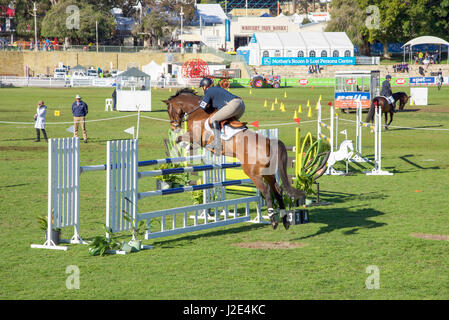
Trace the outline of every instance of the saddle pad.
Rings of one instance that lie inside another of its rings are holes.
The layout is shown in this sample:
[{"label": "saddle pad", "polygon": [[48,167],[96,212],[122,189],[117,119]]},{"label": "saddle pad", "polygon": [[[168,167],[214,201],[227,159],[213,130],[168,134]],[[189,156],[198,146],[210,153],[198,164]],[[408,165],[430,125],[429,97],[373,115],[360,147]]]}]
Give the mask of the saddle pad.
[{"label": "saddle pad", "polygon": [[[225,124],[224,129],[222,132],[221,139],[227,141],[229,140],[238,133],[247,129],[247,127],[235,128],[230,127],[232,126],[226,125]],[[205,130],[213,134],[213,130],[210,128],[209,121],[205,121]],[[223,132],[224,130],[224,134]]]}]

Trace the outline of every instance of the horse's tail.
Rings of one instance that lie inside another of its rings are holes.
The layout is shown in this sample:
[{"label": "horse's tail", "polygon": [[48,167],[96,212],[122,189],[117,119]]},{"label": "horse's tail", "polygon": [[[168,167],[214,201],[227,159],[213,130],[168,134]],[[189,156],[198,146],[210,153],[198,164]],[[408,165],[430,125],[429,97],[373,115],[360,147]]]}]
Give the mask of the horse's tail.
[{"label": "horse's tail", "polygon": [[297,189],[293,187],[290,183],[287,173],[287,167],[288,157],[286,147],[282,141],[278,140],[278,173],[282,183],[282,188],[289,196],[294,198],[298,200],[303,205],[305,197],[305,192]]},{"label": "horse's tail", "polygon": [[375,110],[375,106],[377,106],[379,102],[377,98],[374,98],[372,102],[368,113],[366,118],[365,122],[369,122],[374,120]]}]

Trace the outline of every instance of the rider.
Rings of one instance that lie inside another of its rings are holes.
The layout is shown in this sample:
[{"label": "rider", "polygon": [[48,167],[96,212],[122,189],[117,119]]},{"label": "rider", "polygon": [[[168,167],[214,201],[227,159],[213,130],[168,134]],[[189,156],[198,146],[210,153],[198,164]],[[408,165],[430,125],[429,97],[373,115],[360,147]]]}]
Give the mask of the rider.
[{"label": "rider", "polygon": [[391,77],[391,75],[386,75],[386,79],[382,84],[382,86],[381,95],[386,97],[387,99],[387,100],[392,107],[392,111],[395,112],[395,102],[393,97],[392,96],[392,92],[390,83]]},{"label": "rider", "polygon": [[245,108],[243,100],[239,97],[220,87],[213,86],[213,81],[208,78],[203,78],[200,82],[199,86],[202,88],[205,94],[199,105],[201,108],[206,109],[209,104],[218,110],[210,119],[211,127],[214,132],[214,141],[205,148],[214,149],[217,154],[221,154],[222,147],[221,144],[221,135],[219,122],[234,117],[238,119],[244,114]]}]

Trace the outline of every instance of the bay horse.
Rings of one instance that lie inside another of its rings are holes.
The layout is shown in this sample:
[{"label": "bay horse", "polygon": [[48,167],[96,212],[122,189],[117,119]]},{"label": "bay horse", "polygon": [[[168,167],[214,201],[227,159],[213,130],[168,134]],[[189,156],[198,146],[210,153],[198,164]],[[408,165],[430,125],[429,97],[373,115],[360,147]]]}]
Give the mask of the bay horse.
[{"label": "bay horse", "polygon": [[[385,114],[385,127],[386,131],[393,120],[394,113],[392,107],[385,97],[379,96],[373,99],[367,116],[365,122],[374,122],[375,108],[376,105],[380,107],[383,114]],[[410,97],[404,92],[398,92],[393,94],[393,97],[395,101],[394,104],[398,101],[400,101],[399,110],[403,110],[405,105]],[[388,113],[390,116],[390,120],[387,125]]]},{"label": "bay horse", "polygon": [[[285,205],[282,196],[282,190],[303,204],[305,199],[305,193],[291,186],[287,174],[287,151],[283,142],[279,140],[272,140],[249,130],[242,130],[227,141],[222,140],[222,147],[221,154],[226,156],[235,157],[240,161],[243,171],[251,180],[266,200],[270,221],[274,230],[278,225],[273,207],[272,191],[280,207],[280,213],[285,229],[289,228],[289,224],[285,210]],[[188,131],[177,138],[177,143],[186,142],[190,144],[198,144],[202,147],[210,143],[213,137],[205,128],[205,122],[218,110],[209,108],[205,109],[199,107],[199,103],[202,97],[198,96],[194,90],[185,87],[163,102],[167,104],[167,110],[170,120],[172,131],[179,131],[182,127],[182,122],[187,120]],[[281,180],[282,188],[277,183],[275,177],[276,169]]]}]

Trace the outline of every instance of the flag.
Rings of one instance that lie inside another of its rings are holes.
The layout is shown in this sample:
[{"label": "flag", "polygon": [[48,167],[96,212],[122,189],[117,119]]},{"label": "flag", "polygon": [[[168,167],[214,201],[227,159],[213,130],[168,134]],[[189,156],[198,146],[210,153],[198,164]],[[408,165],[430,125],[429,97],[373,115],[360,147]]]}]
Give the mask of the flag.
[{"label": "flag", "polygon": [[65,130],[68,132],[74,133],[74,126],[73,125]]},{"label": "flag", "polygon": [[298,125],[300,128],[300,118],[295,118],[294,120]]},{"label": "flag", "polygon": [[253,122],[250,124],[258,129],[259,129],[259,121],[258,120]]},{"label": "flag", "polygon": [[131,127],[127,129],[124,130],[124,132],[129,134],[134,135],[134,128],[136,127],[132,126],[134,127]]}]

